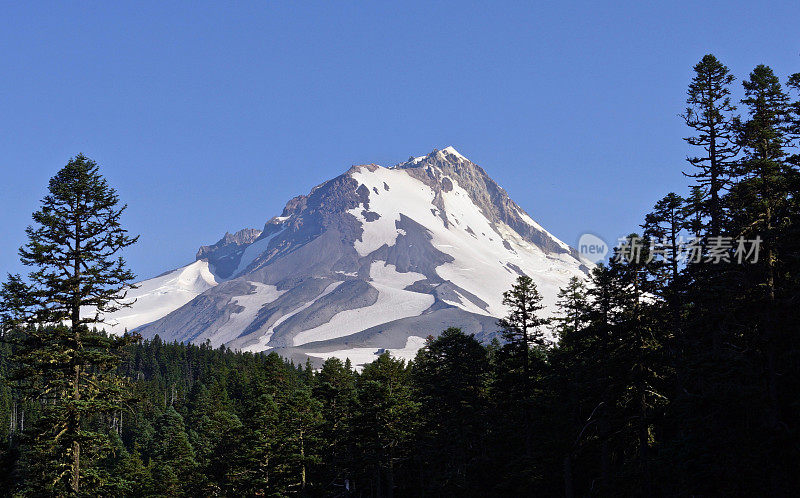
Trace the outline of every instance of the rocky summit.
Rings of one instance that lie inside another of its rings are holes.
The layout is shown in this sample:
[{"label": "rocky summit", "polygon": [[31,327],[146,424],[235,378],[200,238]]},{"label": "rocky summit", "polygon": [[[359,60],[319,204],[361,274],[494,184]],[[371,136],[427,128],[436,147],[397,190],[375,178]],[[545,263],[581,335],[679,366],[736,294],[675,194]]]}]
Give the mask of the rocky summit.
[{"label": "rocky summit", "polygon": [[374,360],[376,351],[387,350],[399,357],[411,358],[427,338],[453,325],[487,342],[497,335],[496,319],[505,313],[501,295],[522,273],[533,278],[552,312],[558,291],[571,277],[583,275],[588,269],[575,250],[551,235],[520,208],[484,170],[450,147],[387,168],[373,164],[354,166],[343,174],[312,188],[309,194],[290,199],[280,216],[272,217],[261,230],[247,229],[226,236],[212,245],[201,246],[192,264],[140,283],[129,295],[137,303],[108,317],[111,331],[136,330],[147,338],[158,335],[165,340],[189,341],[253,352],[272,350],[296,360],[349,357],[356,365]]}]

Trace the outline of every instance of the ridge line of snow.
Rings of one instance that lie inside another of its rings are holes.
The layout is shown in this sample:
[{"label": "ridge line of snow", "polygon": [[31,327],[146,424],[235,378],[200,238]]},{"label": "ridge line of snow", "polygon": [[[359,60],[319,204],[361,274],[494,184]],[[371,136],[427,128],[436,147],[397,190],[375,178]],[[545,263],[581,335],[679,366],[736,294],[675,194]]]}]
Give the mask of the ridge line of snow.
[{"label": "ridge line of snow", "polygon": [[255,343],[242,348],[242,352],[255,352],[262,351],[269,347],[268,344],[274,334],[275,329],[287,320],[311,306],[323,297],[329,294],[339,286],[344,281],[337,281],[330,284],[315,298],[311,300],[292,311],[283,315],[270,326]]},{"label": "ridge line of snow", "polygon": [[448,146],[442,150],[442,152],[446,152],[451,154],[464,161],[471,162],[466,157],[461,154],[452,146]]},{"label": "ridge line of snow", "polygon": [[284,228],[268,236],[255,241],[246,247],[241,256],[238,266],[231,274],[231,278],[238,276],[245,270],[260,256],[266,251],[271,241],[277,236],[287,230]]},{"label": "ridge line of snow", "polygon": [[208,260],[202,259],[157,277],[138,282],[136,289],[129,289],[125,302],[136,300],[132,307],[124,308],[105,316],[106,323],[105,328],[109,333],[120,334],[125,330],[129,331],[155,321],[186,304],[200,294],[218,284],[216,277],[210,270]]}]

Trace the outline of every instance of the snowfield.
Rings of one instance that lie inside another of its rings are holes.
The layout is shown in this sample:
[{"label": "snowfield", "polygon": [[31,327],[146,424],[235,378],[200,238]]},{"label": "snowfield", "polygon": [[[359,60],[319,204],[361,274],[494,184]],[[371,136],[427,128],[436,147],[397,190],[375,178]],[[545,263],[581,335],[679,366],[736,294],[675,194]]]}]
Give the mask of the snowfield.
[{"label": "snowfield", "polygon": [[273,302],[281,296],[285,291],[279,291],[274,285],[268,285],[256,282],[249,282],[254,288],[250,294],[239,296],[233,299],[232,303],[243,308],[239,312],[231,314],[228,320],[223,326],[216,330],[212,336],[208,337],[213,347],[217,347],[230,341],[236,338],[255,320],[259,310],[265,305]]},{"label": "snowfield", "polygon": [[[467,311],[493,316],[503,316],[507,310],[502,304],[502,293],[511,287],[518,275],[508,264],[514,265],[529,275],[535,275],[545,306],[550,309],[554,307],[558,291],[571,276],[584,275],[576,268],[569,270],[538,247],[527,242],[509,227],[501,224],[497,231],[456,180],[451,178],[453,190],[443,193],[444,206],[449,224],[447,228],[440,216],[430,210],[435,194],[430,187],[408,174],[405,170],[379,167],[373,170],[361,166],[351,176],[369,189],[369,211],[377,213],[381,218],[368,222],[363,218],[361,206],[348,211],[360,220],[364,228],[363,238],[354,245],[361,256],[365,256],[384,245],[394,246],[399,230],[394,226],[402,214],[424,226],[432,237],[433,246],[454,258],[455,262],[442,264],[436,270],[438,275],[475,295],[488,304],[486,311],[462,297],[463,303],[450,302]],[[383,194],[383,184],[389,185],[390,191],[405,199],[402,205],[393,201],[396,197]],[[525,221],[539,228],[526,214]],[[510,244],[511,250],[503,244],[504,240]]]},{"label": "snowfield", "polygon": [[294,346],[350,335],[354,332],[399,319],[419,315],[433,304],[435,299],[432,295],[403,290],[407,286],[426,277],[415,272],[399,273],[394,265],[389,265],[382,261],[372,262],[370,270],[371,285],[378,291],[378,297],[375,303],[370,306],[343,311],[335,315],[328,323],[301,332],[294,337]]},{"label": "snowfield", "polygon": [[[353,366],[357,371],[361,371],[364,365],[373,361],[379,356],[379,352],[381,348],[353,348],[351,349],[341,350],[318,354],[312,353],[308,355],[324,359],[331,358],[337,358],[344,362],[349,358]],[[385,349],[392,357],[409,362],[413,360],[418,352],[426,343],[426,339],[418,336],[410,336],[407,340],[405,347],[401,349]]]},{"label": "snowfield", "polygon": [[269,341],[273,335],[276,328],[290,318],[310,307],[321,298],[329,294],[339,286],[343,282],[334,282],[327,287],[316,299],[312,300],[292,311],[282,316],[260,337],[259,337],[257,342],[241,349],[246,352],[258,352],[267,349]]},{"label": "snowfield", "polygon": [[[501,298],[521,273],[533,277],[542,296],[546,314],[554,311],[558,292],[573,276],[584,277],[587,266],[569,246],[555,238],[515,204],[484,171],[450,146],[390,168],[373,165],[351,167],[346,173],[314,187],[309,194],[289,200],[282,216],[270,218],[264,230],[278,231],[246,244],[241,237],[225,237],[212,246],[203,246],[197,262],[140,284],[129,296],[138,300],[133,308],[109,315],[111,333],[139,327],[144,337],[159,335],[166,340],[209,341],[215,348],[223,344],[246,351],[282,350],[303,362],[305,358],[349,357],[356,365],[372,360],[387,340],[396,346],[406,339],[405,347],[390,351],[395,356],[410,360],[424,343],[422,336],[435,335],[454,322],[487,340],[497,333],[495,319],[507,314]],[[262,309],[271,304],[274,315],[252,329]],[[349,336],[376,327],[358,338],[359,348],[348,350]],[[272,259],[264,264],[266,252],[278,236],[280,243]],[[361,284],[341,286],[358,278],[372,289]],[[307,321],[300,320],[312,306],[313,313]],[[224,274],[229,278],[214,277],[216,266]],[[391,323],[389,333],[378,326]],[[204,299],[189,303],[202,293]]]},{"label": "snowfield", "polygon": [[134,302],[133,307],[121,309],[114,313],[106,315],[106,330],[113,333],[121,334],[126,330],[130,330],[159,319],[184,305],[205,291],[218,283],[215,277],[210,271],[208,262],[201,260],[165,274],[136,284],[138,288],[129,290],[125,302]]}]

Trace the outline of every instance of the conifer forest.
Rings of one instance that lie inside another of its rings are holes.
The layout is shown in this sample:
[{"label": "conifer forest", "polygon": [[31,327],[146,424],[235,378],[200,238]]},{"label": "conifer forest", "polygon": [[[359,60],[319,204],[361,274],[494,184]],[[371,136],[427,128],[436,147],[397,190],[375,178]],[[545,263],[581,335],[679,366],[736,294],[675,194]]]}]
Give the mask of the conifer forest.
[{"label": "conifer forest", "polygon": [[104,333],[102,316],[125,306],[125,293],[135,276],[122,256],[138,239],[125,228],[125,203],[89,157],[77,154],[51,179],[18,256],[30,273],[7,275],[0,292],[0,496],[297,496],[368,497],[511,496],[797,496],[800,492],[800,201],[800,72],[782,81],[769,66],[759,65],[748,74],[735,75],[712,54],[695,64],[680,117],[692,156],[671,158],[686,178],[686,191],[665,194],[608,258],[560,291],[556,316],[545,316],[534,279],[521,275],[502,298],[510,313],[497,321],[498,338],[486,344],[456,328],[417,331],[428,342],[409,363],[384,352],[363,366],[331,357],[319,365],[293,363],[275,353],[253,353],[203,344]]}]

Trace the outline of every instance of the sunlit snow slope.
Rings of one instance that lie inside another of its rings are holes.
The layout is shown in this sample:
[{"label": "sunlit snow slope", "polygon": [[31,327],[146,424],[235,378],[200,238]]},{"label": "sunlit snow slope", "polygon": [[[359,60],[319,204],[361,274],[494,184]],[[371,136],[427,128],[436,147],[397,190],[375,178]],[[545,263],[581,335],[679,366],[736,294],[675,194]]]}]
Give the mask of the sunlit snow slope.
[{"label": "sunlit snow slope", "polygon": [[116,333],[120,333],[126,330],[131,330],[159,319],[189,302],[197,296],[218,283],[209,269],[208,261],[196,261],[189,265],[137,284],[138,288],[129,290],[124,302],[134,302],[133,307],[125,308],[106,316],[107,328]]},{"label": "sunlit snow slope", "polygon": [[250,351],[274,350],[296,360],[351,356],[359,363],[381,347],[410,358],[429,335],[436,335],[449,326],[456,326],[484,341],[496,336],[496,318],[505,314],[502,295],[522,273],[534,278],[549,310],[553,308],[558,290],[573,276],[583,276],[587,269],[575,251],[543,229],[479,167],[451,147],[388,168],[375,165],[354,166],[345,173],[289,201],[281,216],[271,218],[262,230],[248,229],[226,236],[213,245],[200,247],[196,263],[144,283],[131,294],[139,299],[132,309],[117,313],[115,331],[135,327],[147,338],[157,334],[167,340],[205,342]]}]

